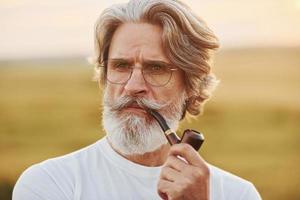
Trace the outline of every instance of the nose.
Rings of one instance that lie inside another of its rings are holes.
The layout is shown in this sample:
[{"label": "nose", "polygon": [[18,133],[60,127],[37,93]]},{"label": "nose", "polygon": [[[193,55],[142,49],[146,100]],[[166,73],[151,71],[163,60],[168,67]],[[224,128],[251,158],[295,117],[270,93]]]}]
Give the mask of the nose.
[{"label": "nose", "polygon": [[148,91],[147,85],[143,77],[143,76],[141,68],[133,68],[133,70],[130,78],[125,85],[124,89],[127,95],[136,96],[141,96],[145,95]]}]

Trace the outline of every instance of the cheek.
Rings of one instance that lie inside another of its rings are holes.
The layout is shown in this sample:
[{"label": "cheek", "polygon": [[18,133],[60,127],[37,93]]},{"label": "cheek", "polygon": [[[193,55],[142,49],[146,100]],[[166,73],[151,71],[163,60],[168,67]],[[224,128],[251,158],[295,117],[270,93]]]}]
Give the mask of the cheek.
[{"label": "cheek", "polygon": [[172,100],[179,98],[177,97],[183,95],[184,91],[183,85],[173,82],[171,83],[169,84],[164,87],[158,88],[157,87],[155,91],[154,89],[155,99],[166,102]]},{"label": "cheek", "polygon": [[113,100],[114,99],[118,98],[121,94],[121,92],[122,90],[120,85],[118,85],[107,83],[105,90],[107,96]]},{"label": "cheek", "polygon": [[173,93],[175,93],[179,95],[181,93],[185,90],[185,81],[184,74],[180,72],[181,73],[175,73],[170,81],[170,84],[168,84]]}]

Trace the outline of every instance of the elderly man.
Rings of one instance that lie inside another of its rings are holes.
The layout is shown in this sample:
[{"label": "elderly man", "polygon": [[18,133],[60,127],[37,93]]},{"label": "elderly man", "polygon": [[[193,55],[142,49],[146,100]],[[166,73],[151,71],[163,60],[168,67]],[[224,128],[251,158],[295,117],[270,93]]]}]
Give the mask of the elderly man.
[{"label": "elderly man", "polygon": [[126,4],[114,5],[103,12],[96,24],[95,39],[97,56],[96,67],[98,79],[104,88],[103,107],[103,124],[106,136],[88,147],[64,156],[48,160],[33,166],[26,170],[19,179],[14,189],[13,200],[55,200],[146,199],[237,200],[259,200],[260,198],[254,186],[249,182],[222,170],[210,165],[188,144],[177,144],[170,146],[156,121],[146,112],[145,108],[155,109],[164,117],[171,128],[176,131],[179,120],[184,118],[186,113],[193,115],[199,114],[204,103],[210,96],[218,81],[211,72],[210,59],[210,52],[218,48],[217,38],[201,19],[191,12],[189,8],[181,2],[173,0],[132,0]]}]

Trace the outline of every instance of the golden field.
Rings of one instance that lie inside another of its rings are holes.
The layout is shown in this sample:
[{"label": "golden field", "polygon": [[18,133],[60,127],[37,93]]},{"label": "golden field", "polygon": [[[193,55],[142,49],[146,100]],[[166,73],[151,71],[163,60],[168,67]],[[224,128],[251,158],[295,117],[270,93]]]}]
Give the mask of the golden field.
[{"label": "golden field", "polygon": [[[192,128],[201,131],[205,134],[206,140],[200,152],[207,161],[253,182],[264,199],[281,200],[300,200],[300,172],[300,58],[300,48],[280,48],[266,49],[243,49],[221,50],[216,54],[214,72],[221,81],[212,99],[207,103],[204,114],[196,119],[183,122],[178,133],[187,128]],[[96,82],[92,82],[93,66],[89,65],[84,58],[54,59],[45,59],[9,61],[0,61],[0,181],[0,200],[10,199],[11,190],[16,180],[22,171],[34,163],[53,157],[65,154],[90,144],[102,137],[101,116],[101,95]]]}]

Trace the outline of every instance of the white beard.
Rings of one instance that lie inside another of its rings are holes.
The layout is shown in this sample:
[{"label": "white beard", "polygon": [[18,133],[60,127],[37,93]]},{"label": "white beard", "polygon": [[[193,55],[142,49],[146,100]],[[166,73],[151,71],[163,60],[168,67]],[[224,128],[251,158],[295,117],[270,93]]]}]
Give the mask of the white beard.
[{"label": "white beard", "polygon": [[[148,117],[143,117],[139,115],[133,113],[127,112],[123,112],[119,110],[114,110],[111,105],[114,104],[109,95],[105,89],[104,98],[103,125],[108,139],[111,144],[116,150],[125,155],[143,154],[154,151],[163,145],[167,143],[166,137],[164,135],[161,128],[158,124],[154,119],[149,120]],[[180,120],[182,115],[185,98],[186,95],[179,95],[175,102],[171,102],[166,106],[162,109],[166,112],[160,111],[160,113],[164,116],[167,123],[172,130],[177,130],[178,126]],[[119,102],[116,99],[115,102]]]}]

